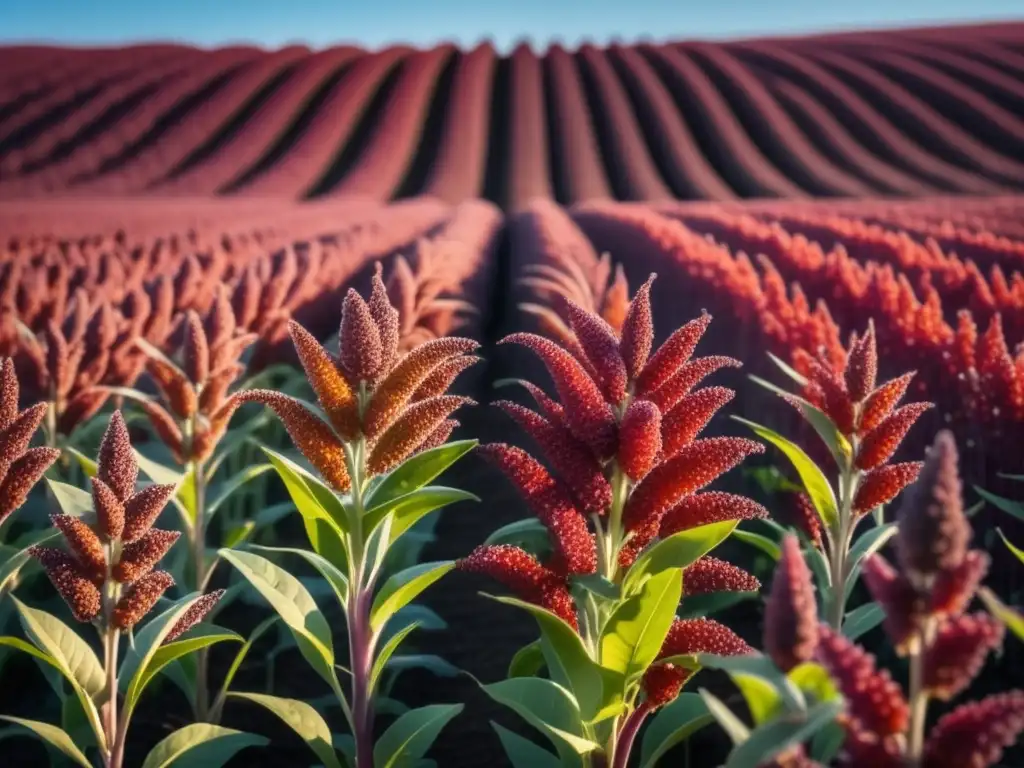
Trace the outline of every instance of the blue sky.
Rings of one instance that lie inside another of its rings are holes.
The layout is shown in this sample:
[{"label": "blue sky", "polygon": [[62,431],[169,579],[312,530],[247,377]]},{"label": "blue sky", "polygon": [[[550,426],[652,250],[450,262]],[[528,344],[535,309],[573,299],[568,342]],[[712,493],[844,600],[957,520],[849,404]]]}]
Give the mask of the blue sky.
[{"label": "blue sky", "polygon": [[1021,0],[774,0],[151,0],[0,0],[0,39],[4,41],[51,41],[72,44],[112,44],[150,40],[176,40],[207,46],[236,42],[253,42],[272,47],[295,42],[317,47],[352,41],[371,48],[397,41],[429,46],[445,39],[467,46],[489,37],[503,50],[525,37],[540,47],[555,40],[572,46],[586,39],[603,44],[614,37],[628,42],[643,37],[656,39],[717,38],[757,35],[795,34],[822,30],[1024,18]]}]

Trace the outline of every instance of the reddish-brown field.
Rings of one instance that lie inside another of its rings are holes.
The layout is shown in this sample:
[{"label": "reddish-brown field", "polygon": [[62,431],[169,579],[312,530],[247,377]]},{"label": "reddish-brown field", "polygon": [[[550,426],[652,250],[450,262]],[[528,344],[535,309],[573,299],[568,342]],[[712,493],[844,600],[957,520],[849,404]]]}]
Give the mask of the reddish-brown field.
[{"label": "reddish-brown field", "polygon": [[[715,318],[701,353],[731,355],[745,366],[722,374],[738,392],[732,411],[794,432],[796,420],[747,383],[745,373],[773,376],[768,351],[799,367],[810,352],[842,353],[851,332],[875,321],[883,379],[915,369],[913,399],[937,403],[901,450],[917,457],[939,427],[951,427],[961,446],[964,480],[1012,497],[1000,474],[1024,471],[1024,23],[974,27],[733,42],[554,47],[541,54],[523,45],[505,57],[490,48],[263,50],[245,47],[204,50],[172,45],[96,50],[0,48],[0,353],[31,369],[23,335],[104,305],[111,316],[110,353],[91,383],[132,387],[142,368],[117,344],[138,334],[160,347],[168,342],[167,317],[186,309],[208,310],[219,284],[228,285],[240,323],[261,336],[250,366],[292,360],[286,322],[294,317],[323,340],[336,332],[343,291],[368,285],[374,262],[409,273],[401,318],[405,347],[454,331],[483,341],[483,363],[462,384],[482,405],[461,417],[466,434],[510,440],[508,422],[485,406],[497,380],[522,373],[526,359],[493,343],[509,330],[537,327],[537,319],[519,305],[552,301],[551,275],[562,275],[598,311],[620,264],[633,291],[653,271],[658,338],[707,309]],[[456,580],[433,599],[452,630],[429,642],[453,662],[483,679],[497,679],[533,628],[514,628],[473,597],[479,585]],[[414,678],[429,687],[405,699],[431,701],[438,688],[472,702],[467,715],[437,742],[440,765],[483,765],[496,759],[486,720],[497,711],[469,681]],[[523,516],[510,491],[474,469],[465,484],[491,496],[484,507],[444,517],[427,559],[459,558],[497,527]],[[67,431],[101,405],[72,388],[62,426]],[[306,754],[286,740],[251,757],[261,764],[286,764]],[[994,549],[996,591],[1013,592],[1015,560]],[[1024,525],[1002,514],[997,522],[1013,540],[1024,540]],[[973,519],[977,531],[995,528],[996,514],[988,508]],[[1019,670],[1019,647],[1012,647],[1001,668]],[[724,417],[711,430],[733,430]]]}]

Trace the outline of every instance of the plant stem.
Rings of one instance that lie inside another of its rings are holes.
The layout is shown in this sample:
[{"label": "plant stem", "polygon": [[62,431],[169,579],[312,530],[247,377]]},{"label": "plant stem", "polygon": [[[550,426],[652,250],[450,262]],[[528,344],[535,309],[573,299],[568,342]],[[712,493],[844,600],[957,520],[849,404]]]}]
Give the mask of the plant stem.
[{"label": "plant stem", "polygon": [[910,680],[909,685],[910,722],[907,749],[908,768],[917,768],[920,764],[923,753],[929,696],[924,687],[924,660],[925,654],[933,639],[934,633],[934,621],[929,619],[912,643],[909,655]]},{"label": "plant stem", "polygon": [[356,768],[373,768],[373,714],[371,680],[375,639],[370,624],[369,614],[373,596],[373,584],[376,569],[374,563],[367,562],[367,551],[363,528],[366,444],[362,439],[353,445],[349,456],[349,471],[352,487],[353,516],[351,537],[349,597],[347,615],[352,683],[352,719]]},{"label": "plant stem", "polygon": [[120,557],[120,541],[114,541],[106,545],[105,559],[107,564],[103,592],[103,633],[104,669],[106,680],[107,699],[103,713],[105,737],[107,750],[103,757],[105,768],[121,768],[124,748],[124,731],[127,723],[120,720],[118,709],[118,651],[120,632],[112,623],[113,613],[120,596],[120,588],[112,575],[113,565]]},{"label": "plant stem", "polygon": [[830,605],[829,622],[831,628],[837,632],[841,630],[845,612],[848,571],[848,555],[853,532],[856,522],[854,518],[853,503],[860,472],[855,469],[850,461],[844,461],[841,468],[840,480],[839,517],[838,530],[833,531],[830,540],[830,564],[833,598]]},{"label": "plant stem", "polygon": [[632,748],[641,726],[651,710],[645,701],[638,706],[626,719],[619,730],[617,742],[614,746],[614,750],[611,768],[627,768]]},{"label": "plant stem", "polygon": [[615,582],[618,574],[618,563],[619,551],[624,541],[623,520],[622,520],[624,508],[629,495],[629,479],[619,467],[617,462],[613,465],[611,481],[613,495],[607,530],[607,545],[605,549],[605,560],[602,564],[604,571],[602,575],[610,581]]}]

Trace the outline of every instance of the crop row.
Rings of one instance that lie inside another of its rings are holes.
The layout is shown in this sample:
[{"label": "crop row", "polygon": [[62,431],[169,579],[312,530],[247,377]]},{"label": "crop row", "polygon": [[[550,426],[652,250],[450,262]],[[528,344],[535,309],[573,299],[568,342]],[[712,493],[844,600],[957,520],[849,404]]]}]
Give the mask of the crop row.
[{"label": "crop row", "polygon": [[[953,194],[998,195],[1024,189],[1024,58],[1017,51],[1024,25],[1008,25],[997,36],[977,27],[930,38],[908,32],[781,40],[560,47],[539,53],[524,44],[502,57],[488,43],[466,52],[447,44],[423,51],[399,46],[371,52],[347,46],[318,51],[296,46],[270,51],[241,46],[205,51],[179,46],[145,46],[118,50],[54,51],[48,60],[35,49],[0,49],[0,60],[11,60],[11,74],[0,80],[0,198],[47,195],[209,195],[303,197],[367,195],[380,201],[434,194],[451,203],[482,197],[513,210],[540,196],[565,204],[597,200],[641,201],[895,197]],[[923,220],[907,230],[913,236],[948,238]]]}]

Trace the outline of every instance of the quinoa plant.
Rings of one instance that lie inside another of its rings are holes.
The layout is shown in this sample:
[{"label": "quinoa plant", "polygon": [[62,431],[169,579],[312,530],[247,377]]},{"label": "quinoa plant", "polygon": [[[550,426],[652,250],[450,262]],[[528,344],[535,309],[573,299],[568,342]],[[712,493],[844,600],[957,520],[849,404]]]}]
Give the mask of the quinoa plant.
[{"label": "quinoa plant", "polygon": [[[115,410],[102,441],[91,495],[60,483],[51,483],[62,510],[50,519],[63,538],[65,548],[37,545],[28,551],[39,562],[76,621],[95,626],[103,651],[98,657],[90,643],[55,616],[13,598],[27,641],[12,637],[0,637],[0,644],[28,653],[64,677],[72,689],[75,703],[91,734],[91,740],[49,723],[8,716],[2,719],[29,730],[79,766],[94,765],[85,754],[93,745],[104,768],[122,768],[131,717],[146,686],[172,663],[216,642],[242,640],[232,632],[210,626],[197,627],[221,597],[220,592],[203,595],[194,593],[174,603],[137,631],[136,627],[174,583],[172,575],[156,566],[178,539],[178,533],[152,527],[176,488],[170,485],[149,485],[136,491],[138,468],[121,413]],[[222,762],[239,748],[265,741],[249,734],[198,724],[176,732],[156,746],[147,763],[164,761],[218,740]],[[132,638],[126,649],[121,640],[127,636]]]},{"label": "quinoa plant", "polygon": [[479,448],[517,487],[535,517],[500,529],[458,565],[464,571],[488,576],[504,584],[516,597],[494,599],[530,612],[538,622],[542,637],[517,653],[506,680],[482,685],[491,698],[511,708],[546,736],[558,758],[495,725],[513,763],[625,767],[638,747],[642,724],[657,711],[642,747],[644,765],[652,765],[665,750],[711,719],[698,696],[679,692],[700,665],[750,651],[747,643],[721,623],[702,616],[676,617],[692,597],[725,591],[756,591],[760,584],[751,574],[707,554],[730,535],[740,520],[766,516],[766,509],[743,496],[701,489],[749,455],[764,450],[758,442],[734,437],[697,438],[702,429],[734,393],[722,387],[695,388],[710,372],[739,363],[723,357],[690,358],[711,319],[706,313],[677,330],[653,353],[652,276],[628,304],[620,331],[564,296],[560,310],[569,331],[560,344],[530,333],[516,333],[503,341],[526,346],[540,357],[555,383],[557,401],[525,381],[536,402],[537,411],[509,402],[498,403],[537,443],[551,471],[524,450],[500,443]]},{"label": "quinoa plant", "polygon": [[[811,535],[810,563],[818,576],[823,611],[833,629],[839,632],[847,620],[855,621],[862,632],[879,622],[882,616],[877,606],[867,605],[847,614],[846,607],[865,558],[885,544],[897,531],[894,523],[884,523],[880,510],[917,478],[921,462],[888,463],[911,427],[923,413],[933,406],[929,403],[912,403],[897,407],[915,376],[912,372],[878,385],[877,380],[877,352],[873,326],[870,322],[864,336],[851,338],[844,369],[838,372],[823,353],[818,359],[807,356],[800,361],[809,373],[805,377],[780,361],[776,361],[802,388],[802,395],[792,394],[754,376],[755,381],[778,393],[810,423],[823,441],[838,472],[835,485],[829,482],[826,472],[799,446],[766,427],[743,420],[759,436],[779,448],[795,466],[815,514],[806,517]],[[874,511],[876,525],[858,537],[855,532]]]},{"label": "quinoa plant", "polygon": [[[439,704],[405,712],[374,741],[377,699],[383,678],[403,640],[420,625],[408,608],[417,596],[455,567],[453,562],[424,563],[393,572],[401,556],[401,537],[414,537],[413,527],[427,522],[427,515],[453,502],[476,498],[466,492],[429,483],[475,446],[473,441],[446,442],[458,423],[450,416],[470,400],[445,393],[458,375],[477,360],[467,354],[478,345],[467,338],[438,338],[422,343],[403,355],[399,351],[399,314],[390,302],[378,268],[368,302],[351,289],[344,298],[337,356],[331,353],[297,322],[289,323],[292,341],[319,406],[267,389],[240,392],[238,401],[266,404],[280,419],[302,457],[298,461],[269,449],[264,450],[283,481],[306,527],[308,550],[249,546],[246,551],[222,551],[221,555],[268,601],[291,631],[303,656],[329,685],[345,717],[352,736],[351,757],[358,768],[389,765],[401,755],[402,761],[421,758],[445,723],[460,711],[461,705]],[[295,555],[312,565],[328,581],[345,615],[349,667],[337,665],[332,630],[310,593],[295,576],[256,551],[277,555]],[[237,694],[269,709],[295,728],[326,766],[339,766],[335,748],[322,737],[331,732],[320,714],[305,702],[255,694]]]}]

